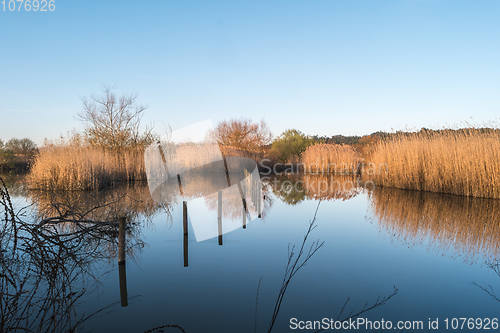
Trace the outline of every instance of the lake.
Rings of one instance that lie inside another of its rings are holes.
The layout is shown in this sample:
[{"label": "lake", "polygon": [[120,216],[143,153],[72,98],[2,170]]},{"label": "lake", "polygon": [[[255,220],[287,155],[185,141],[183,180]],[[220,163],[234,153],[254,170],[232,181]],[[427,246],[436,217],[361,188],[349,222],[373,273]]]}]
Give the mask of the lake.
[{"label": "lake", "polygon": [[[52,305],[50,309],[42,307],[48,318],[43,324],[45,329],[63,331],[81,321],[77,326],[77,332],[268,332],[274,314],[273,332],[287,332],[300,330],[315,332],[338,319],[343,319],[381,303],[350,321],[359,323],[358,331],[381,332],[383,327],[394,329],[401,323],[404,332],[454,331],[480,327],[495,329],[500,305],[490,294],[500,291],[500,279],[497,260],[500,246],[500,200],[480,199],[379,187],[353,178],[301,175],[297,176],[268,176],[243,188],[248,206],[244,215],[240,192],[220,194],[214,183],[200,185],[203,189],[192,189],[184,179],[182,189],[167,196],[151,192],[147,183],[124,184],[96,192],[31,192],[22,188],[20,177],[12,176],[7,181],[15,209],[32,204],[20,218],[24,221],[55,223],[51,218],[64,216],[63,221],[51,226],[40,242],[50,242],[63,232],[70,246],[52,256],[36,255],[29,249],[16,249],[29,253],[28,269],[18,269],[17,278],[31,273],[25,287],[39,285],[33,300]],[[305,251],[298,265],[303,262],[311,246],[323,244],[291,278],[284,293],[280,294],[289,258],[289,251],[295,244],[293,263],[306,234]],[[35,330],[42,317],[37,310],[31,312],[20,324]],[[40,277],[38,285],[32,272],[45,272],[40,266],[50,266],[53,277]],[[75,216],[102,224],[67,222]],[[126,225],[118,226],[118,217],[126,217]],[[21,316],[26,303],[20,303],[17,315]],[[461,328],[462,318],[473,318]],[[315,228],[307,235],[313,217]],[[62,282],[58,278],[61,274],[70,278]],[[281,294],[280,309],[274,308]]]}]

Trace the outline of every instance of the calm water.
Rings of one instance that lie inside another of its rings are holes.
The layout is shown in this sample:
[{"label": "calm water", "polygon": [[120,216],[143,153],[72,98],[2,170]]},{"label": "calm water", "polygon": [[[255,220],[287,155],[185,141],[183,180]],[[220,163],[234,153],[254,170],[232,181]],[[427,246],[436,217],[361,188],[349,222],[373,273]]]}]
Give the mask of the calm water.
[{"label": "calm water", "polygon": [[[170,197],[162,205],[152,200],[147,184],[137,184],[94,193],[26,193],[15,178],[9,182],[16,208],[26,202],[35,204],[22,219],[37,220],[59,214],[63,207],[73,206],[74,210],[87,211],[98,205],[88,216],[95,220],[109,221],[124,215],[128,216],[126,239],[126,265],[119,266],[118,228],[99,237],[94,234],[77,236],[83,239],[97,237],[72,255],[87,261],[83,269],[74,269],[74,286],[63,286],[57,294],[64,294],[66,288],[82,295],[71,306],[71,322],[90,316],[78,326],[78,332],[141,332],[166,325],[178,325],[188,332],[267,332],[287,265],[289,245],[300,246],[316,210],[316,226],[307,239],[306,248],[318,240],[325,243],[290,281],[272,332],[290,332],[290,318],[305,321],[320,321],[324,318],[337,318],[345,302],[349,299],[341,318],[360,311],[366,303],[371,306],[381,297],[392,295],[395,286],[399,292],[383,305],[359,315],[371,321],[423,321],[424,328],[403,331],[427,332],[429,319],[439,319],[439,332],[445,331],[445,318],[495,318],[499,316],[500,304],[478,286],[489,287],[500,293],[500,278],[494,270],[500,243],[500,201],[477,199],[357,185],[346,179],[310,176],[299,178],[272,177],[264,180],[262,186],[261,217],[248,218],[244,229],[242,211],[236,200],[224,197],[222,223],[234,230],[217,237],[197,242],[193,221],[203,219],[217,228],[218,193],[212,196]],[[186,199],[189,219],[186,239],[183,228],[183,203]],[[378,332],[382,329],[366,329],[363,325],[359,331]],[[176,328],[164,328],[164,332],[181,332]],[[73,263],[69,257],[61,261],[64,265]],[[57,227],[73,229],[65,224]],[[256,312],[256,299],[258,286],[258,303]]]}]

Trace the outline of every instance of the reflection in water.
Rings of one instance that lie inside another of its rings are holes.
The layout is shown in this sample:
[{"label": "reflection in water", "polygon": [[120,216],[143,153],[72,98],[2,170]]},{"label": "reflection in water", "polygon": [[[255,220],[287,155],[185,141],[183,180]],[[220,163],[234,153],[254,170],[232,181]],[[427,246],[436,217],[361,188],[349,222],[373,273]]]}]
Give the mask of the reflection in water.
[{"label": "reflection in water", "polygon": [[[180,174],[172,175],[172,169],[181,170],[180,161],[171,157],[176,162],[170,165],[166,162],[162,164],[148,162],[148,168],[157,168],[152,170],[148,169],[148,182],[152,198],[158,203],[177,201],[176,197],[187,203],[191,224],[197,241],[201,241],[216,237],[220,240],[218,244],[222,244],[222,235],[240,227],[246,228],[248,221],[262,217],[267,207],[264,199],[266,194],[263,188],[255,161],[247,158],[237,157],[224,157],[215,161],[208,160],[206,164],[201,163],[203,159],[199,161],[200,165],[189,168],[183,167]],[[213,216],[212,212],[218,214]]]},{"label": "reflection in water", "polygon": [[[78,213],[66,206],[63,215],[55,215],[32,223],[21,220],[22,215],[15,211],[5,186],[1,184],[0,189],[0,203],[1,219],[0,228],[0,263],[1,267],[0,282],[1,331],[58,332],[76,331],[91,315],[77,315],[75,310],[82,296],[95,290],[100,282],[94,277],[94,272],[99,269],[96,259],[109,257],[109,244],[115,243],[117,224],[110,220],[104,221],[92,221],[87,218],[77,222],[71,222],[82,216],[88,216],[92,214]],[[54,208],[56,213],[62,209]]]},{"label": "reflection in water", "polygon": [[[227,174],[221,176],[200,179],[199,175],[187,173],[173,179],[173,186],[180,190],[174,195],[160,191],[156,193],[169,201],[157,202],[151,197],[145,184],[129,185],[96,192],[29,192],[29,197],[35,204],[34,225],[17,220],[9,225],[9,221],[5,219],[4,230],[9,230],[2,239],[2,251],[6,243],[10,259],[2,262],[2,269],[11,268],[9,274],[2,278],[2,305],[10,304],[7,321],[13,322],[11,318],[20,318],[30,325],[28,329],[32,331],[72,331],[77,327],[81,329],[88,316],[76,315],[75,307],[83,296],[94,290],[91,285],[98,285],[93,272],[97,271],[104,261],[118,261],[120,300],[112,306],[126,306],[130,303],[127,288],[126,261],[144,246],[140,230],[144,224],[136,222],[149,219],[158,212],[170,212],[171,206],[182,199],[184,268],[188,266],[188,204],[196,199],[203,202],[202,214],[212,211],[216,213],[210,223],[218,228],[218,244],[223,245],[224,227],[236,220],[239,227],[246,226],[246,217],[262,215],[271,205],[268,186],[263,187],[258,178],[252,178],[248,172]],[[342,180],[316,176],[303,179],[304,188],[308,189],[305,195],[310,198],[338,199],[347,200],[364,190],[361,186],[355,187],[351,179]],[[285,288],[281,290],[273,317],[274,322],[290,278],[315,252],[314,242],[309,253],[302,251],[313,224],[314,219],[294,260],[292,245],[289,260],[290,275],[286,276]],[[41,300],[46,313],[37,318],[36,308]],[[389,296],[366,310],[382,304],[393,296]],[[9,266],[14,262],[23,269],[14,270]],[[333,187],[321,187],[326,179]],[[302,252],[306,258],[304,262],[299,262]],[[190,208],[189,213],[200,213]],[[13,285],[9,285],[9,279],[15,281]],[[16,249],[16,242],[19,238],[19,243]],[[23,326],[16,322],[17,327]],[[28,288],[28,293],[22,294]]]},{"label": "reflection in water", "polygon": [[9,191],[10,197],[21,197],[25,196],[27,192],[27,188],[24,181],[28,173],[24,172],[17,172],[12,171],[8,172],[0,172],[0,177],[4,182]]},{"label": "reflection in water", "polygon": [[379,227],[387,232],[397,239],[412,244],[428,243],[430,247],[443,252],[451,250],[466,261],[473,261],[480,258],[496,258],[500,247],[500,200],[475,198],[431,193],[427,192],[402,190],[378,187],[370,194],[372,211],[377,219]]},{"label": "reflection in water", "polygon": [[[103,241],[100,246],[107,248],[93,254],[96,257],[99,253],[100,258],[115,261],[119,254],[119,248],[118,244],[119,230],[118,219],[126,218],[127,250],[127,256],[133,256],[145,246],[141,236],[141,222],[148,224],[155,214],[162,212],[170,214],[170,206],[166,204],[159,204],[152,200],[147,187],[143,182],[135,184],[128,184],[98,191],[28,191],[28,197],[35,205],[35,220],[40,222],[44,227],[60,234],[68,234],[75,233],[97,237],[99,233],[106,232],[106,237],[101,237]],[[89,228],[98,221],[101,227],[107,226],[107,229]]]},{"label": "reflection in water", "polygon": [[321,200],[348,200],[363,192],[363,190],[372,188],[374,186],[369,182],[364,182],[357,178],[348,176],[322,175],[309,175],[287,175],[268,177],[264,177],[263,181],[271,186],[273,193],[284,202],[290,205],[294,205],[306,199]]},{"label": "reflection in water", "polygon": [[[129,299],[127,292],[126,259],[135,257],[145,244],[142,239],[141,228],[159,212],[164,212],[170,217],[170,205],[153,202],[146,183],[139,183],[135,185],[130,184],[96,192],[74,191],[55,192],[49,191],[22,191],[33,204],[28,214],[20,214],[14,210],[6,187],[0,184],[0,210],[2,219],[0,225],[0,263],[1,267],[0,282],[1,331],[17,330],[62,332],[73,331],[93,315],[77,315],[75,309],[83,296],[96,291],[100,283],[94,272],[99,271],[102,277],[102,262],[118,261],[120,301],[98,311],[109,310],[115,305],[127,306]],[[23,188],[19,183],[9,189]]]},{"label": "reflection in water", "polygon": [[53,216],[63,216],[67,214],[74,215],[82,219],[88,219],[104,221],[111,220],[115,220],[119,217],[126,216],[131,220],[137,220],[144,219],[147,221],[160,211],[169,213],[170,204],[176,204],[174,197],[171,201],[160,204],[152,199],[147,186],[145,183],[137,182],[139,183],[126,183],[111,188],[107,188],[97,191],[38,191],[32,190],[27,193],[29,199],[36,204],[37,219],[44,219]]}]

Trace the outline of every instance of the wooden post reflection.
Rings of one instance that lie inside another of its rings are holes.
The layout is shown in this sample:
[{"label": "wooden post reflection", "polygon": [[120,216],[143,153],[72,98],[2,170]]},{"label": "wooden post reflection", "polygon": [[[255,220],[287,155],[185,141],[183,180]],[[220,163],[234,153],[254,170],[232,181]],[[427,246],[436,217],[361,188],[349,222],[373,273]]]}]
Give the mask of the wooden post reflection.
[{"label": "wooden post reflection", "polygon": [[121,306],[125,308],[128,304],[127,286],[126,277],[126,259],[125,255],[126,245],[126,217],[120,217],[119,220],[118,246],[119,249],[118,254],[119,278]]},{"label": "wooden post reflection", "polygon": [[247,206],[244,189],[243,188],[241,184],[241,182],[237,182],[240,194],[242,200],[243,212],[243,227],[245,230],[246,226],[246,218]]},{"label": "wooden post reflection", "polygon": [[222,236],[222,191],[218,191],[218,239],[219,245],[223,245]]},{"label": "wooden post reflection", "polygon": [[246,208],[244,205],[242,213],[243,215],[243,229],[246,229],[246,215],[247,213]]},{"label": "wooden post reflection", "polygon": [[188,227],[187,206],[187,202],[183,200],[183,240],[184,260],[184,267],[188,267]]},{"label": "wooden post reflection", "polygon": [[260,180],[256,180],[256,190],[257,204],[257,208],[258,218],[261,218],[261,190],[262,188]]},{"label": "wooden post reflection", "polygon": [[183,192],[182,187],[180,174],[177,174],[177,178],[180,191],[180,194],[183,195]]}]

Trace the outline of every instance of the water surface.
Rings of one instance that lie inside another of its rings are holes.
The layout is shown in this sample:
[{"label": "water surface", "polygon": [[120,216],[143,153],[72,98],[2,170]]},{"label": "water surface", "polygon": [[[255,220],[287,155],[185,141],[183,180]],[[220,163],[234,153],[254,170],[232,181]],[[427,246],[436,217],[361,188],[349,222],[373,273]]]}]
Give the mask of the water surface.
[{"label": "water surface", "polygon": [[[199,242],[195,238],[192,223],[187,223],[187,237],[183,225],[183,201],[187,201],[188,215],[204,216],[217,229],[218,195],[199,196],[196,206],[180,195],[171,196],[161,204],[153,200],[145,183],[122,186],[93,193],[86,192],[54,193],[25,191],[15,179],[9,184],[18,207],[24,202],[34,203],[24,220],[38,221],[65,213],[65,209],[87,213],[86,218],[111,223],[106,228],[87,235],[82,234],[74,258],[82,258],[86,263],[71,287],[83,293],[71,306],[73,322],[91,316],[78,326],[78,332],[141,332],[167,325],[178,325],[188,332],[259,332],[267,332],[287,265],[289,246],[300,246],[316,211],[315,229],[310,233],[306,243],[307,250],[315,240],[325,243],[290,281],[273,328],[273,332],[289,332],[291,318],[304,321],[320,321],[324,318],[336,318],[349,298],[341,318],[374,304],[377,298],[392,295],[395,286],[399,292],[383,305],[360,315],[372,321],[422,321],[427,332],[429,319],[439,318],[439,332],[444,331],[445,318],[496,318],[500,304],[478,286],[491,287],[496,291],[500,290],[500,279],[494,270],[500,242],[499,200],[478,199],[367,186],[352,179],[321,176],[271,177],[262,180],[261,216],[243,221],[241,200],[224,196],[222,225],[237,223],[233,231]],[[119,228],[114,223],[120,215],[127,217],[125,265],[119,265]],[[56,227],[68,230],[78,230],[70,222]],[[165,332],[176,332],[178,328],[164,328]]]}]

